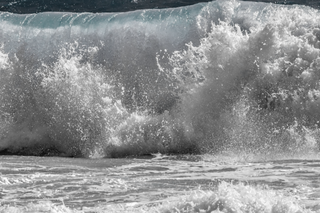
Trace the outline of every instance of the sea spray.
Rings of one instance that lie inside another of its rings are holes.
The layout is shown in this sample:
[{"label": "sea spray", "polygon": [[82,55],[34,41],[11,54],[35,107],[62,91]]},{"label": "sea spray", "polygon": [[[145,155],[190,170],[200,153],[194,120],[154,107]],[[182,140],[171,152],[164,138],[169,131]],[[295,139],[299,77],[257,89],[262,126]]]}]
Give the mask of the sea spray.
[{"label": "sea spray", "polygon": [[[269,6],[263,9],[264,13],[252,13],[256,16],[254,20],[238,12],[242,6],[228,2],[218,2],[231,14],[216,22],[211,22],[211,30],[206,37],[201,40],[200,46],[189,45],[187,50],[174,53],[171,62],[175,72],[192,79],[198,87],[194,87],[182,100],[185,101],[182,109],[190,120],[196,135],[200,137],[197,141],[206,141],[206,145],[212,146],[215,151],[219,148],[243,146],[247,151],[251,150],[268,153],[278,150],[286,152],[300,152],[303,147],[317,147],[317,128],[318,119],[317,110],[313,112],[317,107],[318,75],[319,70],[318,66],[319,52],[317,34],[318,22],[313,21],[319,19],[318,11],[312,9],[302,23],[288,22],[288,16],[295,16],[297,13],[304,18],[306,8],[290,8]],[[287,16],[281,15],[288,12]],[[258,25],[256,21],[261,21]],[[291,74],[295,70],[296,74]]]},{"label": "sea spray", "polygon": [[3,153],[10,153],[34,155],[50,155],[115,157],[156,153],[215,153],[227,150],[256,153],[316,151],[319,137],[319,66],[319,11],[303,6],[283,6],[270,4],[233,1],[216,1],[209,3],[174,9],[136,11],[128,13],[102,14],[43,13],[27,15],[0,13],[1,37],[0,65],[1,73],[0,87],[1,139],[0,147]]}]

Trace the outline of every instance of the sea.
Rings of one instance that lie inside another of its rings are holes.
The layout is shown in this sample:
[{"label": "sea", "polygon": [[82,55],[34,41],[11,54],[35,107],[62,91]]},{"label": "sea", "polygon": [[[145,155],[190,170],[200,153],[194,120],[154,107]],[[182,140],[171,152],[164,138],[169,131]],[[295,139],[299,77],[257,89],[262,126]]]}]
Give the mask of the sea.
[{"label": "sea", "polygon": [[305,4],[283,4],[230,0],[218,0],[177,7],[141,9],[123,12],[73,12],[45,11],[24,14],[0,11],[0,213],[123,213],[147,212],[164,213],[307,213],[320,212],[320,10]]}]

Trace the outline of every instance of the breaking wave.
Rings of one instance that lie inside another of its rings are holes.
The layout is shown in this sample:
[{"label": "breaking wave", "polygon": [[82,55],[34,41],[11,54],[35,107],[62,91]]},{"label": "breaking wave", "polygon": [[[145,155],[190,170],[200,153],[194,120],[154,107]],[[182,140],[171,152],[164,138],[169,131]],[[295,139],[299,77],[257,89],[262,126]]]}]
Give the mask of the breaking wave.
[{"label": "breaking wave", "polygon": [[318,10],[303,6],[289,6],[229,0],[172,9],[135,11],[126,13],[45,13],[22,15],[0,13],[0,38],[1,43],[0,60],[0,147],[2,154],[53,155],[92,157],[117,157],[155,153],[199,153],[240,152],[266,154],[278,152],[290,154],[318,152],[320,108],[320,15]]}]

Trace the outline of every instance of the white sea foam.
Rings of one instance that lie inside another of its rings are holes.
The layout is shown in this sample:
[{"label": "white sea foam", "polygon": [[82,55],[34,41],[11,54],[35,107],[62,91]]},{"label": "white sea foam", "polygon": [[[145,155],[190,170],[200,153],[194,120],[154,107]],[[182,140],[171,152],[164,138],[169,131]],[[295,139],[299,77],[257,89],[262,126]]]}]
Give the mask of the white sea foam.
[{"label": "white sea foam", "polygon": [[271,4],[231,1],[213,2],[175,9],[138,11],[118,14],[88,14],[42,13],[29,16],[0,13],[2,47],[0,52],[1,85],[0,89],[1,139],[0,148],[9,153],[40,155],[99,156],[114,157],[155,153],[215,153],[229,150],[253,153],[281,152],[286,153],[310,153],[318,150],[319,132],[319,72],[320,68],[319,11],[308,7],[300,6],[283,6]]},{"label": "white sea foam", "polygon": [[14,206],[0,206],[0,212],[12,213],[33,212],[67,213],[108,212],[122,213],[127,212],[161,212],[165,213],[174,212],[216,212],[235,213],[250,212],[273,213],[307,213],[318,212],[320,211],[305,208],[305,207],[298,204],[298,199],[293,196],[285,196],[279,192],[263,187],[246,185],[242,183],[234,184],[223,182],[214,190],[206,191],[194,191],[186,193],[186,195],[181,197],[170,197],[161,202],[163,204],[157,204],[152,207],[145,206],[140,204],[131,203],[120,205],[98,205],[92,208],[85,207],[80,210],[68,208],[63,203],[57,204],[45,201],[37,203],[31,203],[24,207]]}]

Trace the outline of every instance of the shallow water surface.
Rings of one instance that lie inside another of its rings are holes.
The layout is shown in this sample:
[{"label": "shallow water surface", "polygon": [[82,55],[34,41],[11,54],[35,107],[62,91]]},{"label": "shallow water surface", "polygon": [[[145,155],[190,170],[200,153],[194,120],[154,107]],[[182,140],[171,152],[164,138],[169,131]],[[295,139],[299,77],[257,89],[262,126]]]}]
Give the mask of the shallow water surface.
[{"label": "shallow water surface", "polygon": [[63,205],[67,208],[76,211],[100,207],[116,206],[118,204],[129,208],[154,207],[170,201],[174,202],[196,190],[209,190],[213,191],[224,181],[235,185],[241,182],[250,185],[254,190],[259,186],[263,186],[272,191],[280,191],[283,195],[296,197],[299,204],[310,210],[319,210],[320,196],[320,160],[283,160],[247,163],[236,163],[216,162],[202,159],[186,160],[178,160],[177,157],[157,155],[157,157],[149,159],[82,159],[47,157],[1,156],[0,170],[1,174],[0,180],[1,192],[1,206],[7,208],[11,206],[22,208],[32,203],[50,202],[54,205]]}]

